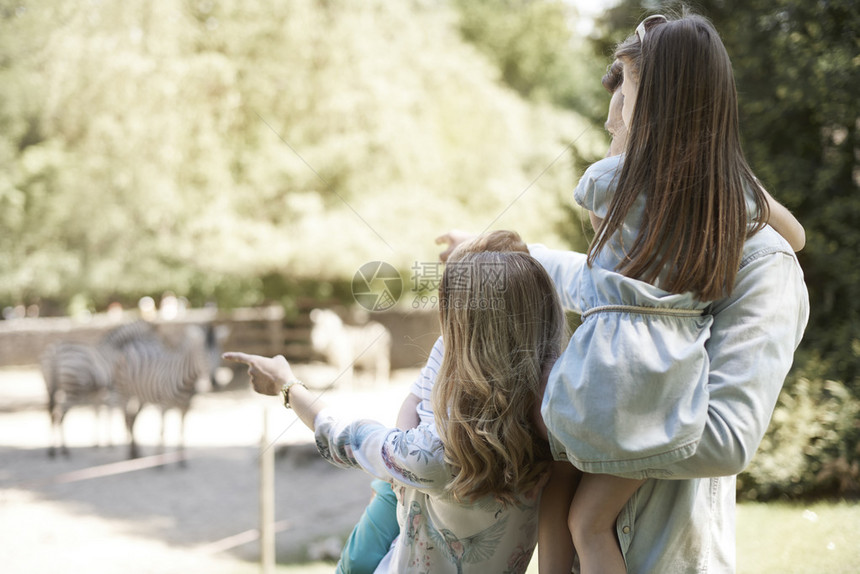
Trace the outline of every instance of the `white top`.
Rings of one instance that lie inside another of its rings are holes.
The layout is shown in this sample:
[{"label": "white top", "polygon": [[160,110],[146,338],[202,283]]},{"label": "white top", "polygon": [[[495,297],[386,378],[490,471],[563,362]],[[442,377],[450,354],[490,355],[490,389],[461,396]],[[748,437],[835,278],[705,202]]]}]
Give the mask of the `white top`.
[{"label": "white top", "polygon": [[410,390],[411,393],[421,399],[416,409],[421,424],[435,424],[431,396],[434,383],[437,377],[442,363],[444,352],[443,338],[440,336],[435,343],[431,350],[427,361],[424,367],[422,368],[418,378],[412,384]]}]

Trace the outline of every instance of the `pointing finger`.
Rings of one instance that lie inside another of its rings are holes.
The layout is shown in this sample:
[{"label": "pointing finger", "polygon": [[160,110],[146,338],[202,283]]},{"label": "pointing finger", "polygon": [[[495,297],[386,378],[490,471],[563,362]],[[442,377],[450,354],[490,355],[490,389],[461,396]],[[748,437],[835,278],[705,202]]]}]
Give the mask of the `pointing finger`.
[{"label": "pointing finger", "polygon": [[245,364],[250,366],[253,363],[254,355],[252,355],[240,352],[227,352],[222,354],[222,358],[225,360],[241,363]]}]

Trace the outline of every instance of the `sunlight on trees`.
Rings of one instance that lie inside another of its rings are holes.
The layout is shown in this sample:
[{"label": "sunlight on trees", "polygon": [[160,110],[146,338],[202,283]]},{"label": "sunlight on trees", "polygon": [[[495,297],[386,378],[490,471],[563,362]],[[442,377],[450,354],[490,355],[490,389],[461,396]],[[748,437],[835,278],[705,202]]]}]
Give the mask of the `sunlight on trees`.
[{"label": "sunlight on trees", "polygon": [[194,3],[150,2],[8,5],[0,9],[1,66],[0,71],[0,156],[8,167],[0,178],[0,250],[0,299],[9,303],[86,294],[94,302],[168,290],[214,297],[218,278],[268,274],[326,278],[349,277],[366,260],[383,259],[408,269],[414,260],[433,260],[438,250],[432,239],[447,228],[515,228],[531,241],[561,242],[581,234],[567,207],[579,166],[573,165],[571,147],[587,157],[598,154],[605,137],[586,120],[549,102],[527,100],[506,85],[497,66],[460,36],[458,12],[443,5],[298,1],[275,5],[231,1]]}]

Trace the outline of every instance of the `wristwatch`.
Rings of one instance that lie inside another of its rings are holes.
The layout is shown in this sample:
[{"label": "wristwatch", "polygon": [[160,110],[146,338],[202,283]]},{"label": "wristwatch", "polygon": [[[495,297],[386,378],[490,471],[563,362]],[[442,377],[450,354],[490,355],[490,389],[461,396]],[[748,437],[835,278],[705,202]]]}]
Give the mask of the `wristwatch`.
[{"label": "wristwatch", "polygon": [[281,392],[284,401],[284,405],[287,409],[291,409],[289,398],[289,392],[291,388],[295,385],[300,385],[305,388],[307,388],[306,385],[299,380],[294,378],[288,381],[282,386]]}]

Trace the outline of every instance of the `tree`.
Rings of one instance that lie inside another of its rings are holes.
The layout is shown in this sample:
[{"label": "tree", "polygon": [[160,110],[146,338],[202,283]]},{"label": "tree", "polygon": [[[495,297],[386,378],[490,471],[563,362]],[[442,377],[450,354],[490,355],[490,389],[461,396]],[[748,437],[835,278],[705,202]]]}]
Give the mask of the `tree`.
[{"label": "tree", "polygon": [[451,225],[474,229],[512,227],[533,241],[581,240],[580,228],[565,209],[574,180],[567,153],[572,147],[585,156],[602,138],[581,116],[537,99],[527,99],[505,85],[492,61],[462,39],[455,11],[447,4],[298,0],[285,3],[230,0],[178,4],[166,0],[76,4],[50,0],[32,5],[0,3],[0,187],[0,306],[43,299],[86,300],[99,308],[114,298],[131,301],[169,289],[198,303],[217,298],[222,305],[259,303],[275,275],[326,282],[350,277],[365,261],[384,259],[409,272],[412,262],[436,260],[434,236]]},{"label": "tree", "polygon": [[538,101],[546,101],[596,119],[605,115],[605,93],[599,81],[605,68],[605,54],[600,57],[588,57],[586,40],[575,33],[575,23],[579,17],[574,4],[555,0],[538,1],[526,0],[458,0],[454,3],[459,14],[459,27],[464,39],[473,44],[496,65],[505,84],[527,98]]}]

